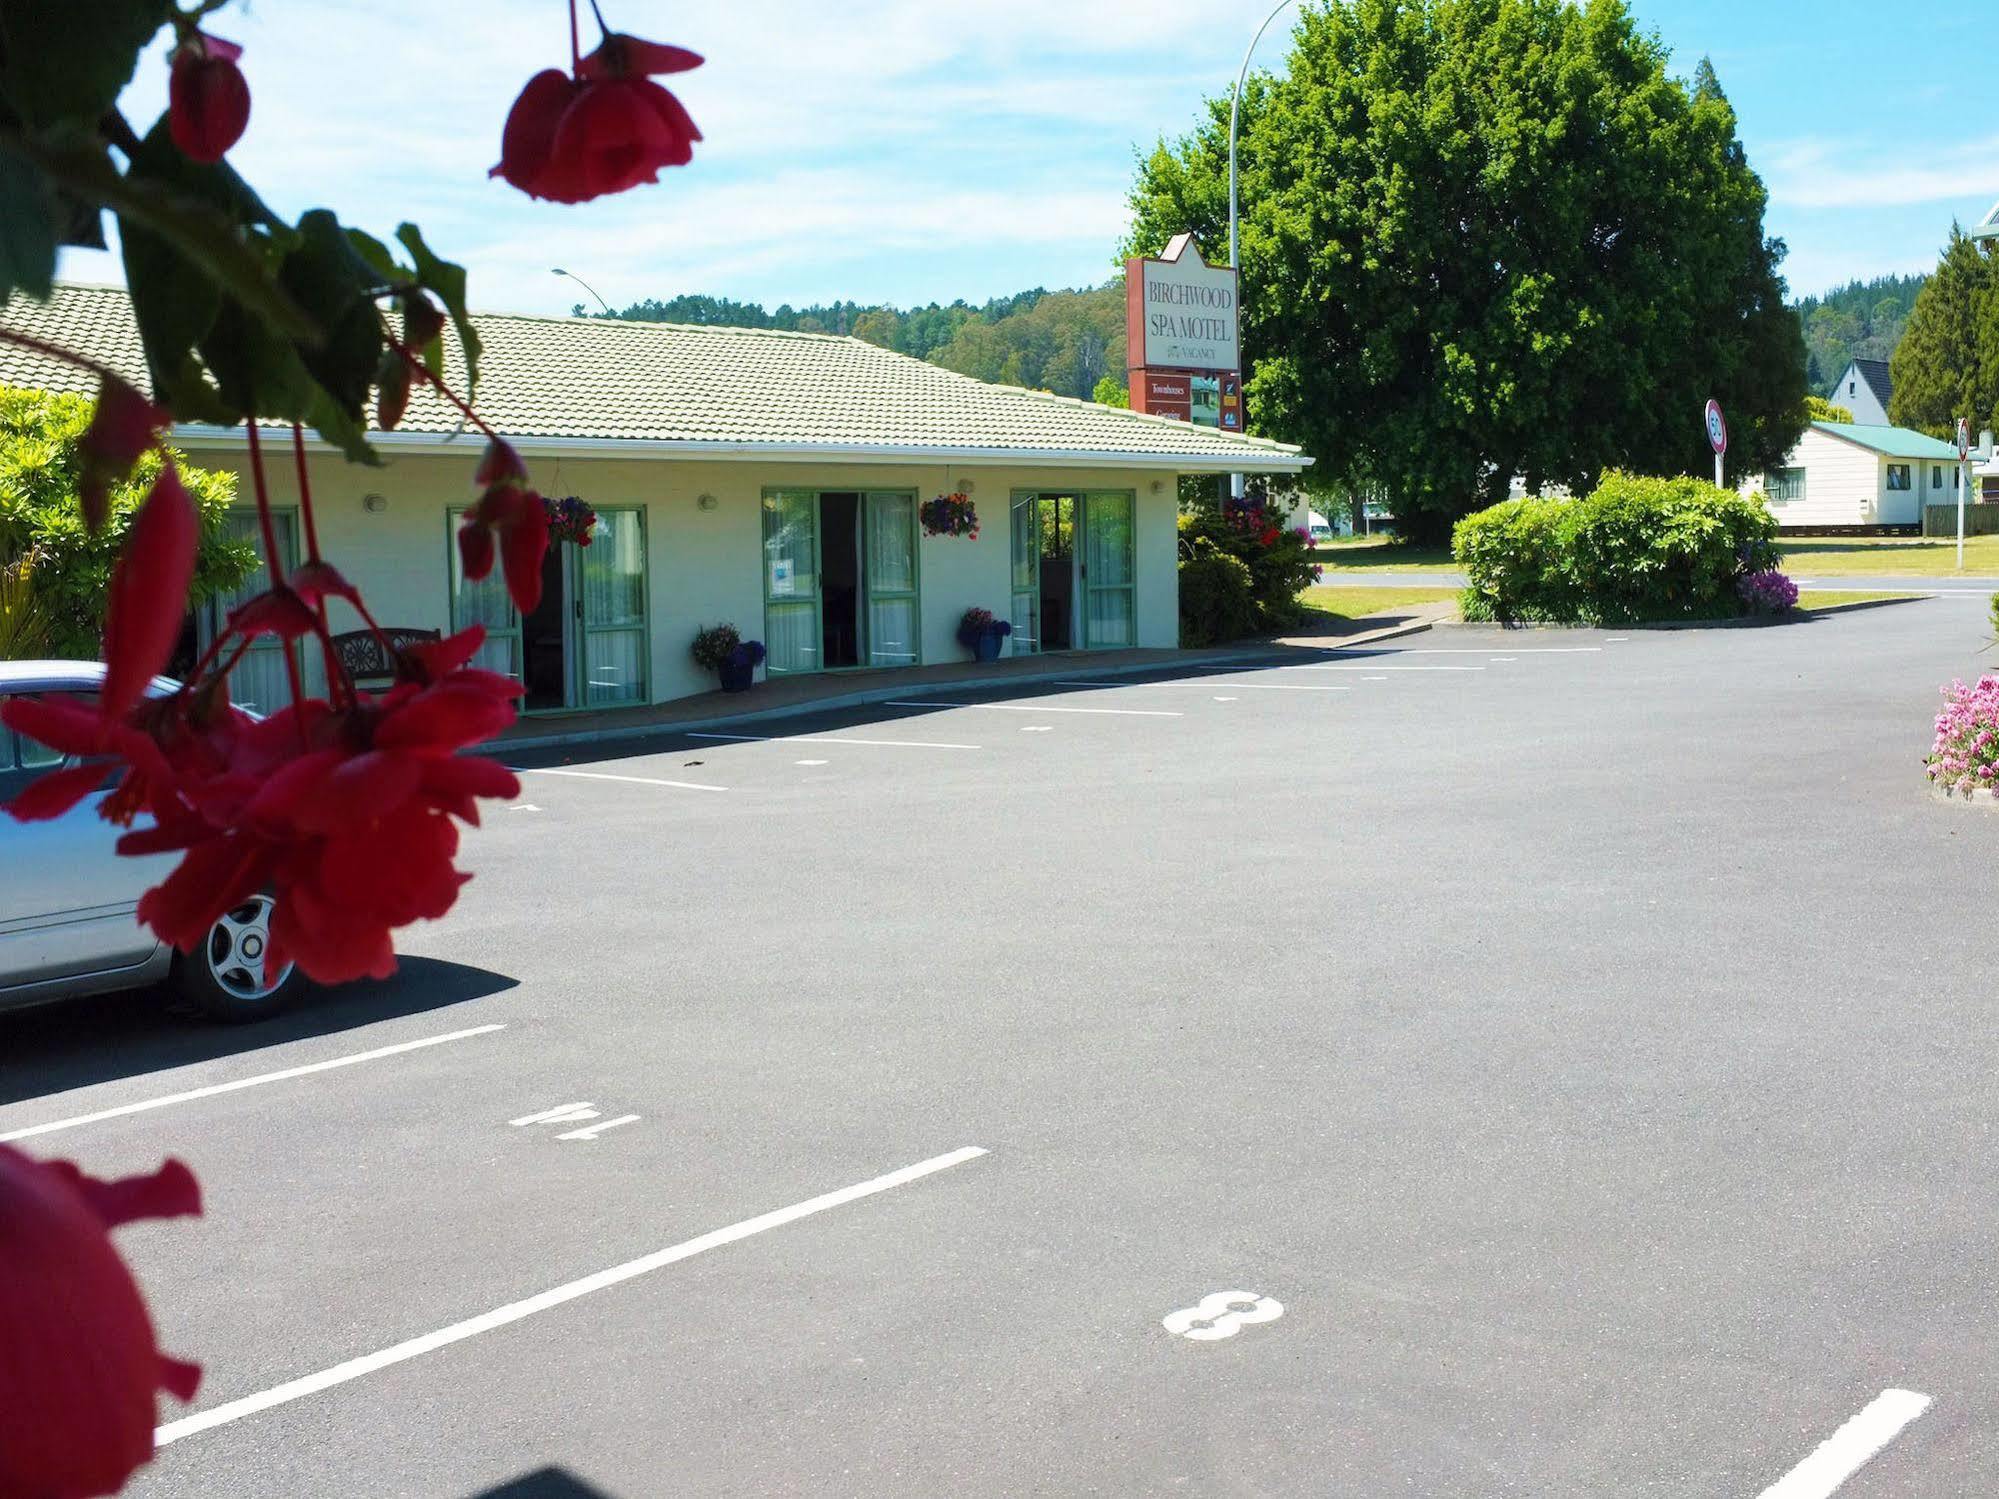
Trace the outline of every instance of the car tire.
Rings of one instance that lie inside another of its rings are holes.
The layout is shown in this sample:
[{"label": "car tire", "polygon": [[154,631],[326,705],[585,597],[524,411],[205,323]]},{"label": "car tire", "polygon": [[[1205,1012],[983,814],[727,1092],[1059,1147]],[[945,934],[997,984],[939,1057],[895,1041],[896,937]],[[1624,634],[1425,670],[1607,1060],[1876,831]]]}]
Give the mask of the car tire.
[{"label": "car tire", "polygon": [[270,919],[274,906],[270,896],[257,893],[218,920],[203,943],[193,952],[175,956],[173,980],[178,992],[211,1019],[236,1024],[254,1022],[278,1014],[295,1002],[305,981],[294,965],[287,965],[274,983],[266,981],[262,958],[268,948]]}]

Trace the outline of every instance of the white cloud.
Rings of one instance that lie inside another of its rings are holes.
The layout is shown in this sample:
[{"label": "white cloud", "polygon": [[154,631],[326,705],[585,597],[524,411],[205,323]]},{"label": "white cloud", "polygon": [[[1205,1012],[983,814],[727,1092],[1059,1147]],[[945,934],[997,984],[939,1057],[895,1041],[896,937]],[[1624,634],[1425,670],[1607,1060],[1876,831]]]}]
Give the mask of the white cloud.
[{"label": "white cloud", "polygon": [[[565,311],[576,292],[548,275],[548,265],[570,264],[616,302],[701,289],[773,301],[811,296],[825,266],[854,263],[881,297],[924,299],[894,286],[895,264],[965,262],[965,295],[998,276],[1002,287],[1103,276],[1122,230],[1133,146],[1189,126],[1200,96],[1227,87],[1240,41],[1200,7],[1159,7],[1151,0],[854,0],[839,6],[751,0],[696,9],[649,0],[602,0],[614,27],[702,51],[706,66],[668,80],[707,135],[694,164],[620,198],[569,208],[538,204],[488,178],[508,104],[532,71],[568,63],[567,23],[558,0],[294,0],[221,10],[207,24],[241,44],[254,99],[251,130],[231,159],[283,215],[322,203],[378,235],[413,216],[438,250],[469,265],[475,301],[488,308]],[[164,106],[164,53],[155,51],[128,95],[128,111],[143,130]],[[115,278],[115,259],[86,255],[66,262],[65,273]],[[584,9],[585,48],[596,30]]]},{"label": "white cloud", "polygon": [[1999,134],[1976,140],[1958,142],[1923,151],[1856,151],[1851,144],[1812,138],[1775,144],[1765,154],[1762,162],[1773,199],[1793,208],[1880,208],[1940,202],[1957,198],[1999,195]]}]

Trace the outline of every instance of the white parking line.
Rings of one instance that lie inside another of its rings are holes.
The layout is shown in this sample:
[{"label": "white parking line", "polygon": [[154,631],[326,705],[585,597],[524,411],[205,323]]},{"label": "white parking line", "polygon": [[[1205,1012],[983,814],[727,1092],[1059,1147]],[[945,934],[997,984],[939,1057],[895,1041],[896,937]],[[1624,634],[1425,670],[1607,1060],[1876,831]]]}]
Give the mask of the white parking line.
[{"label": "white parking line", "polygon": [[948,750],[978,750],[982,746],[960,743],[884,740],[838,736],[781,735],[767,736],[714,733],[690,733],[686,737],[703,740],[752,743],[786,743],[852,745],[875,747],[903,747]]},{"label": "white parking line", "polygon": [[1282,670],[1403,672],[1477,672],[1486,670],[1485,665],[1433,664],[1399,665],[1395,664],[1356,661],[1352,662],[1304,664],[1275,668]]},{"label": "white parking line", "polygon": [[383,1047],[330,1060],[248,1077],[0,1134],[0,1142],[10,1142],[271,1083],[314,1074],[504,1030],[504,1024],[495,1023]]},{"label": "white parking line", "polygon": [[722,1228],[365,1356],[186,1417],[156,1428],[155,1444],[162,1447],[186,1437],[319,1392],[484,1333],[709,1251],[926,1177],[987,1154],[981,1147],[964,1147],[905,1168]]},{"label": "white parking line", "polygon": [[721,786],[664,779],[558,769],[514,768],[517,774],[537,774],[656,786],[707,792],[723,792],[729,789]]},{"label": "white parking line", "polygon": [[1041,704],[961,703],[905,701],[891,701],[885,705],[940,709],[956,709],[960,708],[1037,713],[1059,713],[1120,716],[1153,716],[1176,717],[1185,716],[1177,711],[1070,707],[1060,707]]},{"label": "white parking line", "polygon": [[[1206,691],[1216,684],[1212,681],[1194,682],[1169,681],[1134,683],[1121,682],[1068,681],[1055,684],[1074,687],[1117,688],[1140,688],[1145,687],[1190,689]],[[1325,691],[1351,690],[1344,686],[1319,684],[1228,683],[1231,687],[1250,690]]]},{"label": "white parking line", "polygon": [[1892,1441],[1901,1431],[1922,1415],[1931,1403],[1930,1397],[1909,1390],[1888,1389],[1848,1421],[1790,1473],[1762,1492],[1758,1499],[1827,1499]]}]

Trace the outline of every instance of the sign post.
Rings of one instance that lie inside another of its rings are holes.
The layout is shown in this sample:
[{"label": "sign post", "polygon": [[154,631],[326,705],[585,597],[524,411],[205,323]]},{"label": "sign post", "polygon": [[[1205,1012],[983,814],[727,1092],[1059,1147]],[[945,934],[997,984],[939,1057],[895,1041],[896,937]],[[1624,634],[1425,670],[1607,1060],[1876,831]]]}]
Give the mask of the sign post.
[{"label": "sign post", "polygon": [[1717,400],[1710,398],[1705,405],[1704,421],[1708,439],[1714,454],[1715,475],[1714,481],[1717,488],[1726,487],[1724,481],[1724,457],[1728,444],[1728,433],[1722,411]]},{"label": "sign post", "polygon": [[1969,467],[1970,435],[1968,419],[1960,416],[1956,425],[1956,440],[1959,463],[1957,494],[1957,524],[1956,569],[1961,572],[1964,566],[1965,507],[1969,481]]}]

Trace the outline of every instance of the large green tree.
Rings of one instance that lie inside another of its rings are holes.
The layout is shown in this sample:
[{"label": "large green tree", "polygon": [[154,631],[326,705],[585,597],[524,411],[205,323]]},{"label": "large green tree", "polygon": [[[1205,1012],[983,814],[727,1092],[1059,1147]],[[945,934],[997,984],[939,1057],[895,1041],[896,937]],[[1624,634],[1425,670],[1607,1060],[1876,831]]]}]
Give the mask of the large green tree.
[{"label": "large green tree", "polygon": [[[1640,32],[1619,0],[1332,0],[1303,14],[1284,75],[1255,80],[1245,92],[1241,155],[1243,327],[1250,418],[1257,430],[1304,444],[1332,479],[1386,490],[1406,531],[1434,540],[1460,515],[1503,497],[1512,476],[1584,487],[1609,466],[1662,474],[1709,470],[1700,412],[1708,396],[1722,401],[1732,427],[1731,468],[1750,472],[1782,457],[1804,426],[1805,349],[1776,268],[1784,246],[1764,234],[1765,189],[1744,158],[1732,109],[1705,63],[1691,83],[1668,76],[1664,46]],[[1187,228],[1213,251],[1226,245],[1226,96],[1188,137],[1158,146],[1138,170],[1129,252],[1150,253]]]},{"label": "large green tree", "polygon": [[1890,365],[1893,387],[1889,416],[1898,424],[1946,437],[1953,435],[1957,418],[1969,418],[1973,428],[1992,424],[1999,409],[1999,271],[1992,252],[1966,237],[1955,223],[1937,269],[1918,296]]}]

